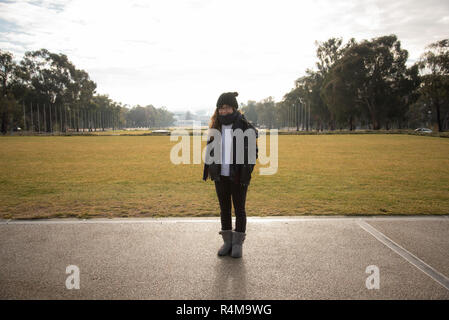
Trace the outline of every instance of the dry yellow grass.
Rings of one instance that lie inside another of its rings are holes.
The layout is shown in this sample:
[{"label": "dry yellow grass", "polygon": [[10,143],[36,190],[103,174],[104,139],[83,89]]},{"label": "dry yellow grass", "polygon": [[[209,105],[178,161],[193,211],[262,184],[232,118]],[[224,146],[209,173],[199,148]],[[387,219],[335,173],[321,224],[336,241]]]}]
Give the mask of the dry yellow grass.
[{"label": "dry yellow grass", "polygon": [[[170,142],[168,136],[78,136],[30,137],[0,137],[0,218],[93,217],[219,216],[219,207],[213,181],[202,181],[203,164],[175,165],[170,162],[170,151],[175,142]],[[421,136],[372,134],[368,135],[315,135],[279,136],[279,168],[277,174],[270,176],[257,175],[260,164],[256,165],[247,198],[247,215],[309,215],[400,214],[449,214],[449,139]]]}]

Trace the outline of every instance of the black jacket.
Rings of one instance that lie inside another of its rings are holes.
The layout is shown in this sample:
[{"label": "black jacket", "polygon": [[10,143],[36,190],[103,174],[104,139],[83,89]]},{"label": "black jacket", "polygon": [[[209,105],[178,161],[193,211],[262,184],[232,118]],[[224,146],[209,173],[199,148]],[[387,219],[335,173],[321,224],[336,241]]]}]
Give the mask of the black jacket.
[{"label": "black jacket", "polygon": [[[244,164],[236,164],[236,137],[233,137],[232,141],[233,155],[233,160],[231,165],[230,163],[230,177],[235,183],[239,183],[243,185],[249,185],[250,183],[252,171],[253,171],[255,164],[248,163],[248,139],[246,136],[244,139],[244,149],[245,153],[244,158]],[[220,181],[221,164],[214,163],[208,164],[204,163],[203,178],[205,182],[209,176],[213,181]],[[248,129],[252,129],[255,131],[256,139],[258,138],[258,131],[252,124],[248,122],[244,115],[237,111],[238,113],[237,118],[234,122],[232,126],[232,130],[240,128],[243,132]],[[258,157],[258,147],[256,142],[256,160]],[[213,137],[206,143],[208,144],[213,141]],[[213,149],[211,152],[211,156],[213,156]]]}]

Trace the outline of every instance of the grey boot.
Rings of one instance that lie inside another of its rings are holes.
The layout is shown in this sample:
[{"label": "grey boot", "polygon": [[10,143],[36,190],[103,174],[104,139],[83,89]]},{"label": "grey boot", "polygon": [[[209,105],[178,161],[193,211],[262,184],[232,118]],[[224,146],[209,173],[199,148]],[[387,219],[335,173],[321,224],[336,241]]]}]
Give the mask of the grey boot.
[{"label": "grey boot", "polygon": [[246,233],[233,231],[232,234],[232,251],[231,256],[234,258],[240,258],[242,255],[242,245],[245,239],[246,235]]},{"label": "grey boot", "polygon": [[218,233],[221,234],[223,239],[224,243],[219,250],[218,253],[219,256],[224,256],[230,253],[232,249],[232,230],[222,230]]}]

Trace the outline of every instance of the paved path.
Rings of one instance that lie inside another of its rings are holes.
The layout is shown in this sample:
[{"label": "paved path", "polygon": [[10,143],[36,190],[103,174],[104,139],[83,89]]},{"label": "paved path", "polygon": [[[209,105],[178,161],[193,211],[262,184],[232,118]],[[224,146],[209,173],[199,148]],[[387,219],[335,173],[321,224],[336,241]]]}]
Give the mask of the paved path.
[{"label": "paved path", "polygon": [[[0,220],[0,299],[449,299],[449,216],[427,217],[262,217],[248,217],[247,232],[242,258],[219,257],[215,254],[222,243],[219,218],[103,219],[76,220],[66,219],[19,221]],[[75,264],[80,270],[80,289],[66,289],[66,268]],[[366,279],[376,274],[366,273],[368,265],[379,270],[379,289],[367,289]]]}]

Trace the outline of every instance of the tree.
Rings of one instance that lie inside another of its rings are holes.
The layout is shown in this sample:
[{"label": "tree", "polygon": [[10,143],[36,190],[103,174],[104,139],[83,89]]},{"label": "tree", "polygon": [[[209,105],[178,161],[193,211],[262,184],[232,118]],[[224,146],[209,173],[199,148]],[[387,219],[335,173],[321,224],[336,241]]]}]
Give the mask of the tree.
[{"label": "tree", "polygon": [[273,98],[274,97],[269,96],[268,98],[262,100],[259,104],[257,110],[258,115],[259,123],[264,125],[268,127],[268,129],[270,129],[274,127],[275,123],[275,102]]},{"label": "tree", "polygon": [[446,114],[445,118],[448,118],[449,100],[449,39],[445,39],[431,44],[427,48],[428,50],[422,56],[419,63],[419,67],[423,74],[422,77],[422,85],[420,89],[422,95],[428,101],[428,105],[436,112],[436,119],[438,127],[438,131],[443,131],[443,127],[441,113]]},{"label": "tree", "polygon": [[13,60],[13,55],[9,52],[5,52],[0,49],[0,78],[1,92],[2,96],[5,96],[8,92],[9,86],[10,84],[13,80],[14,73],[16,68],[16,64]]},{"label": "tree", "polygon": [[369,40],[365,40],[360,43],[353,42],[343,53],[341,57],[330,69],[322,89],[322,95],[334,111],[338,111],[339,118],[351,118],[355,115],[367,116],[371,121],[373,129],[380,129],[381,123],[389,121],[389,117],[399,116],[403,107],[399,102],[409,103],[405,97],[409,97],[417,83],[416,68],[411,70],[407,69],[406,64],[408,52],[401,48],[401,43],[394,34]]},{"label": "tree", "polygon": [[1,127],[1,131],[4,135],[8,130],[8,128],[11,122],[11,113],[14,112],[15,108],[17,104],[15,101],[14,96],[10,91],[10,85],[14,80],[14,75],[16,67],[16,64],[13,60],[13,56],[11,53],[0,50],[0,83],[1,87],[0,106]]},{"label": "tree", "polygon": [[193,119],[192,115],[190,111],[187,111],[185,115],[185,120],[192,120]]},{"label": "tree", "polygon": [[253,123],[253,124],[257,124],[258,122],[258,115],[256,109],[256,101],[249,100],[247,104],[242,104],[242,111],[245,115],[246,119]]}]

